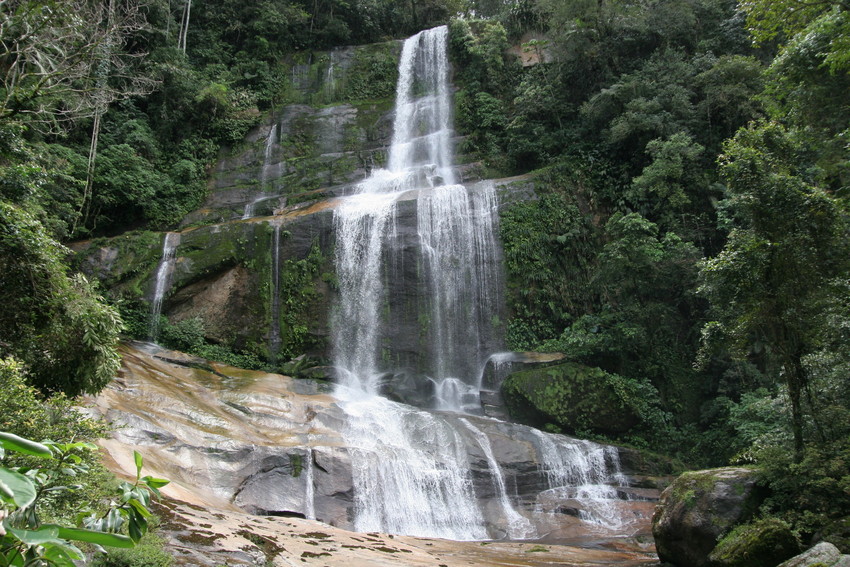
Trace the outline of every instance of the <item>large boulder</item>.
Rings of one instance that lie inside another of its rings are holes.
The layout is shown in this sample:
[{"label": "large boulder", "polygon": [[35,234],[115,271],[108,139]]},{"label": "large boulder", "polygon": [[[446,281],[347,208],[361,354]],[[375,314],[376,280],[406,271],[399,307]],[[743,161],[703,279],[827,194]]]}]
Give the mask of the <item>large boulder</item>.
[{"label": "large boulder", "polygon": [[751,519],[763,499],[763,491],[757,487],[755,470],[739,467],[731,467],[683,473],[662,494],[654,515],[652,530],[660,560],[681,567],[706,567],[710,565],[709,556],[717,544],[719,537],[734,527]]},{"label": "large boulder", "polygon": [[599,369],[575,363],[563,363],[556,365],[515,372],[508,376],[502,384],[502,394],[512,417],[520,421],[537,425],[552,423],[568,432],[589,431],[606,434],[622,434],[639,423],[640,418],[634,407],[632,396],[637,397],[639,393],[630,391],[630,382]]}]

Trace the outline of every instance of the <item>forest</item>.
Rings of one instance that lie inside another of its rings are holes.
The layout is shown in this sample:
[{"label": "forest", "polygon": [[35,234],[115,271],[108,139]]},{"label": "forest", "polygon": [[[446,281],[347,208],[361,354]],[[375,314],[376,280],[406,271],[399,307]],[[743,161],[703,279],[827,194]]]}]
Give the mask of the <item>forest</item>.
[{"label": "forest", "polygon": [[[530,420],[543,428],[632,446],[669,457],[681,470],[735,464],[756,466],[770,494],[758,514],[784,522],[803,543],[826,538],[850,554],[850,254],[847,207],[850,202],[850,7],[846,0],[296,0],[2,0],[0,14],[0,429],[24,436],[39,436],[32,420],[55,420],[49,435],[88,442],[103,432],[93,422],[55,417],[74,397],[103,390],[121,364],[117,347],[122,338],[145,338],[145,310],[78,273],[68,243],[144,230],[169,230],[205,200],[209,172],[221,149],[238,144],[268,110],[297,100],[287,63],[308,51],[397,39],[436,25],[448,24],[459,153],[475,163],[482,178],[533,175],[538,198],[505,208],[499,227],[509,281],[506,341],[510,350],[555,352],[594,370],[638,419],[628,431],[612,434],[593,428],[592,404],[576,416],[545,395]],[[248,367],[281,369],[260,354],[205,344],[202,329],[165,322],[163,342]],[[348,87],[351,101],[392,94],[395,67],[374,60],[365,83]],[[93,486],[104,472],[91,461]]]}]

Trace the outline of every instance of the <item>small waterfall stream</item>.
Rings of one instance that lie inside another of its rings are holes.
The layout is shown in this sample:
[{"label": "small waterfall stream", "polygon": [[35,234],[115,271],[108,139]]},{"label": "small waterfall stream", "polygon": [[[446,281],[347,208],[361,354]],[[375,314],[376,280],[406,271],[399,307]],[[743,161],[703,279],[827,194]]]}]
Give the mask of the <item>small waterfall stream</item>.
[{"label": "small waterfall stream", "polygon": [[487,459],[497,493],[507,525],[507,536],[512,539],[524,539],[536,536],[534,528],[529,520],[519,514],[512,505],[508,496],[503,473],[494,455],[489,438],[479,429],[470,423],[467,419],[461,418],[460,422],[472,432],[484,453]]},{"label": "small waterfall stream", "polygon": [[314,456],[312,447],[308,449],[306,456],[305,477],[305,501],[304,506],[306,519],[316,520],[315,503]]},{"label": "small waterfall stream", "polygon": [[[264,150],[263,161],[260,173],[259,182],[260,189],[263,193],[267,192],[267,186],[270,173],[271,163],[274,148],[278,141],[278,134],[279,124],[273,124],[266,139]],[[260,194],[246,204],[241,218],[244,220],[252,218],[255,213],[256,205],[262,201],[275,197],[270,195]]]},{"label": "small waterfall stream", "polygon": [[170,286],[174,265],[175,251],[180,242],[180,234],[175,232],[170,232],[165,235],[163,243],[162,256],[156,273],[154,295],[151,304],[151,310],[148,337],[152,341],[156,341],[159,333],[160,317],[164,297]]}]

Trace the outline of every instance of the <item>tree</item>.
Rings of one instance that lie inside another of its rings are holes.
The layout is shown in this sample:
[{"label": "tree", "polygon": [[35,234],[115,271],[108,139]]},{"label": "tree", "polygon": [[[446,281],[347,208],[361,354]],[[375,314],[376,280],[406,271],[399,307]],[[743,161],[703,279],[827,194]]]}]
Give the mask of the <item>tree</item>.
[{"label": "tree", "polygon": [[739,3],[740,8],[746,13],[747,25],[753,38],[757,42],[766,42],[774,39],[781,35],[788,39],[801,32],[813,21],[819,16],[827,12],[850,10],[850,3],[846,0],[746,0]]},{"label": "tree", "polygon": [[729,188],[726,209],[731,216],[734,227],[722,252],[702,264],[700,291],[710,300],[713,319],[703,329],[706,345],[719,344],[731,347],[734,356],[743,358],[761,350],[775,366],[775,380],[785,383],[790,401],[795,454],[802,459],[804,444],[803,395],[810,395],[809,376],[803,359],[816,351],[823,330],[825,310],[835,301],[835,279],[847,274],[846,222],[836,201],[813,183],[795,160],[800,151],[791,134],[775,123],[762,123],[743,129],[725,144],[721,162],[721,173]]},{"label": "tree", "polygon": [[138,71],[137,63],[145,53],[123,49],[133,36],[145,28],[144,10],[145,0],[111,0],[107,2],[84,0],[6,0],[0,4],[0,103],[0,119],[26,117],[33,126],[44,131],[57,131],[80,119],[102,114],[104,105],[118,98],[149,91],[154,81]]},{"label": "tree", "polygon": [[48,235],[43,226],[24,209],[8,202],[0,201],[0,293],[0,356],[14,355],[25,364],[28,382],[45,392],[64,392],[72,396],[85,392],[97,393],[112,379],[120,364],[117,346],[122,323],[117,311],[106,304],[82,275],[69,276],[63,257],[67,251]]}]

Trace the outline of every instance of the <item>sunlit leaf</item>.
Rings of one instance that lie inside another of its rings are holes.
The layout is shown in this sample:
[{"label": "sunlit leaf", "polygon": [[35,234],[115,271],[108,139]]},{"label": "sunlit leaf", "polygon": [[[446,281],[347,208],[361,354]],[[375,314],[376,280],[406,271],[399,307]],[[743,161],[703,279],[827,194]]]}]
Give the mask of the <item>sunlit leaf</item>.
[{"label": "sunlit leaf", "polygon": [[132,548],[135,544],[131,538],[120,534],[110,533],[80,528],[75,528],[57,527],[59,536],[68,540],[79,541],[96,544],[109,547]]},{"label": "sunlit leaf", "polygon": [[134,459],[137,470],[137,478],[140,474],[141,470],[143,466],[143,458],[141,454],[137,451],[134,451]]},{"label": "sunlit leaf", "polygon": [[23,475],[5,468],[0,468],[0,492],[3,496],[3,500],[13,504],[19,508],[25,508],[34,502],[36,498],[36,489],[32,481]]},{"label": "sunlit leaf", "polygon": [[21,453],[40,457],[49,458],[53,456],[51,451],[46,445],[29,440],[7,432],[0,432],[0,444],[6,450],[15,451]]}]

